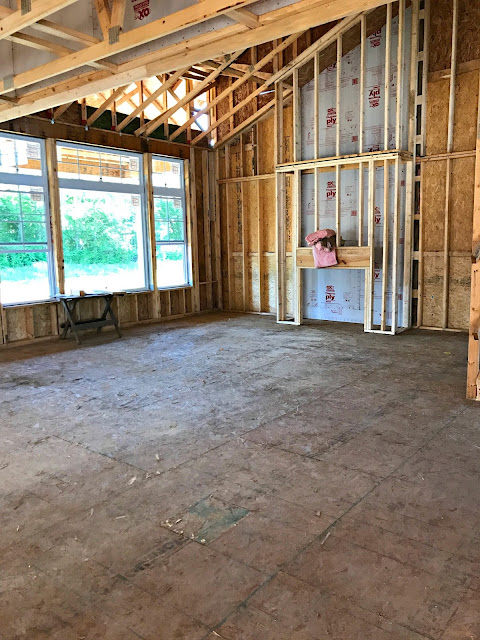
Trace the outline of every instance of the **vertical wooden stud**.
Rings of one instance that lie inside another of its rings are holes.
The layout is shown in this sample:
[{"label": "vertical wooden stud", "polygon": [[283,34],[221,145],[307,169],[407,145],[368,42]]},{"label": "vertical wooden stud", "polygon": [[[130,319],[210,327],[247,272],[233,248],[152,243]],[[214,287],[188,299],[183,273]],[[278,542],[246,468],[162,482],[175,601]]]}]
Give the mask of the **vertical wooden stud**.
[{"label": "vertical wooden stud", "polygon": [[155,210],[152,179],[152,155],[149,153],[143,153],[143,166],[146,196],[146,204],[149,242],[150,270],[152,279],[153,293],[153,317],[158,318],[160,314],[158,286],[156,248],[155,221]]},{"label": "vertical wooden stud", "polygon": [[[443,269],[443,290],[442,313],[442,326],[445,330],[448,326],[449,286],[449,269],[450,265],[449,254],[449,246],[451,195],[452,165],[452,158],[449,156],[446,163],[446,180],[445,203],[444,232]],[[457,51],[458,11],[458,0],[453,0],[453,14],[451,48],[451,66],[450,77],[447,140],[447,153],[450,154],[453,150],[454,117],[455,113],[455,89],[456,85]]]},{"label": "vertical wooden stud", "polygon": [[319,157],[319,104],[320,100],[319,89],[320,69],[319,60],[319,55],[316,51],[314,59],[314,151],[313,158],[315,159]]},{"label": "vertical wooden stud", "polygon": [[211,245],[211,215],[210,217],[211,202],[210,187],[211,185],[208,156],[210,152],[206,150],[202,150],[202,163],[203,201],[204,247],[205,272],[206,280],[206,301],[208,310],[212,308],[213,300],[213,283]]},{"label": "vertical wooden stud", "polygon": [[[384,160],[383,164],[384,180],[383,217],[382,263],[382,282],[381,315],[381,331],[386,331],[387,321],[387,301],[389,266],[388,262],[389,252],[389,164],[388,160]],[[393,303],[393,291],[392,293],[392,305]]]},{"label": "vertical wooden stud", "polygon": [[[398,322],[398,263],[399,228],[400,218],[400,159],[396,157],[394,167],[394,201],[393,208],[394,212],[393,219],[393,231],[392,254],[392,325],[391,323],[392,333],[396,333]],[[403,321],[405,325],[405,317]]]},{"label": "vertical wooden stud", "polygon": [[480,245],[480,71],[479,73],[479,98],[477,108],[477,122],[474,189],[474,200],[472,246],[471,292],[470,305],[469,330],[468,355],[467,381],[466,398],[473,399],[479,400],[477,382],[480,369],[479,335],[480,325],[480,263],[476,256]]},{"label": "vertical wooden stud", "polygon": [[358,175],[358,203],[357,208],[358,230],[358,246],[363,246],[363,235],[364,213],[364,166],[362,162],[359,162]]},{"label": "vertical wooden stud", "polygon": [[359,128],[358,132],[359,148],[358,146],[359,153],[363,153],[364,145],[364,132],[365,110],[365,84],[366,62],[366,16],[362,14],[360,24],[361,33],[360,54],[360,79],[359,116]]},{"label": "vertical wooden stud", "polygon": [[58,180],[58,168],[56,140],[52,138],[47,138],[46,143],[46,157],[48,181],[49,198],[51,229],[56,282],[57,289],[60,294],[65,294],[65,289],[64,265],[63,248],[63,241],[61,221],[59,185]]},{"label": "vertical wooden stud", "polygon": [[[223,309],[223,298],[222,275],[221,254],[222,250],[221,243],[221,222],[220,191],[220,186],[218,182],[220,175],[220,167],[219,150],[215,150],[214,152],[215,163],[209,162],[215,186],[215,211],[214,234],[215,260],[215,276],[217,283],[217,302],[218,308]],[[212,157],[210,156],[210,162]]]},{"label": "vertical wooden stud", "polygon": [[375,247],[375,164],[373,160],[368,160],[368,244],[370,252],[370,257],[369,268],[367,271],[365,294],[365,311],[366,315],[365,322],[365,330],[370,331],[373,329],[374,295]]},{"label": "vertical wooden stud", "polygon": [[[339,156],[341,152],[341,124],[340,109],[341,87],[342,65],[342,49],[343,45],[341,33],[337,38],[336,78],[336,155]],[[337,190],[337,197],[338,195],[338,188]]]},{"label": "vertical wooden stud", "polygon": [[[389,147],[389,118],[390,96],[390,82],[391,60],[391,43],[392,21],[392,4],[388,2],[387,7],[386,27],[385,48],[385,60],[384,83],[384,141],[383,146],[386,151]],[[397,100],[397,105],[399,104],[400,100]],[[398,92],[396,97],[399,97]]]}]

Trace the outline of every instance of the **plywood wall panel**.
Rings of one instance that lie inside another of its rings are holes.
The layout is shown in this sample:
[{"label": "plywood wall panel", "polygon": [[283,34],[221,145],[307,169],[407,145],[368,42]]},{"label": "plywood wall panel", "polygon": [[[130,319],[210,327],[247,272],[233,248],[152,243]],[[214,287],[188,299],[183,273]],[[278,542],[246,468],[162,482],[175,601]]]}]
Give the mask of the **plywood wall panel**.
[{"label": "plywood wall panel", "polygon": [[453,151],[469,151],[475,148],[476,140],[477,118],[478,92],[478,76],[479,72],[475,70],[471,72],[458,74],[456,82],[453,147]]},{"label": "plywood wall panel", "polygon": [[441,327],[443,319],[443,255],[439,255],[433,256],[425,254],[423,266],[423,325],[431,327]]},{"label": "plywood wall panel", "polygon": [[[480,3],[476,1],[466,0],[459,0],[459,8],[458,39],[460,44],[458,48],[458,63],[461,64],[473,60],[480,59]],[[432,13],[436,13],[436,3],[435,8]]]},{"label": "plywood wall panel", "polygon": [[427,94],[428,95],[426,117],[426,150],[428,155],[440,154],[445,152],[447,147],[448,112],[449,92],[449,79],[442,80],[428,83]]},{"label": "plywood wall panel", "polygon": [[451,328],[467,330],[469,323],[470,297],[471,265],[471,260],[468,255],[464,257],[460,256],[451,256],[449,270],[449,297],[448,320],[448,327]]},{"label": "plywood wall panel", "polygon": [[453,16],[451,0],[435,0],[433,7],[435,9],[430,12],[430,31],[429,54],[429,71],[439,71],[450,67],[451,51],[451,36]]},{"label": "plywood wall panel", "polygon": [[422,164],[423,197],[422,210],[422,222],[423,246],[424,252],[442,251],[444,244],[444,223],[445,201],[446,177],[446,161],[433,161]]},{"label": "plywood wall panel", "polygon": [[475,169],[475,157],[465,157],[452,159],[451,204],[449,232],[449,247],[450,251],[463,251],[470,253],[472,240],[473,224],[474,177]]}]

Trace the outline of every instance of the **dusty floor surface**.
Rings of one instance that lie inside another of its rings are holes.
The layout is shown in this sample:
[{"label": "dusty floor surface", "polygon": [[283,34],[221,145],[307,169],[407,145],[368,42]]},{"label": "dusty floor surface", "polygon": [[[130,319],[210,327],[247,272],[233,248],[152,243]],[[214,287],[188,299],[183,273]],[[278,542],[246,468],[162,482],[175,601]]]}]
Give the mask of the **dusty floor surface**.
[{"label": "dusty floor surface", "polygon": [[129,331],[122,339],[86,337],[82,348],[54,341],[0,352],[0,637],[4,640],[115,640],[154,639],[317,640],[480,639],[480,405],[465,402],[466,337],[458,334],[411,332],[395,338],[362,334],[362,328],[348,325],[277,326],[270,317],[214,315]]}]

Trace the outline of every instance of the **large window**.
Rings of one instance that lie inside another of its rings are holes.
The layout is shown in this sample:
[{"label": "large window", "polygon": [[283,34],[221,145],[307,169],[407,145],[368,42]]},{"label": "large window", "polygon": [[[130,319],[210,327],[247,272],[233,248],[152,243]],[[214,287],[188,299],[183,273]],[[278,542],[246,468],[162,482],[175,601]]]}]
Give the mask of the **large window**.
[{"label": "large window", "polygon": [[152,180],[154,196],[155,232],[157,263],[157,287],[162,288],[184,286],[190,283],[187,236],[186,231],[186,213],[184,171],[183,161],[159,156],[152,156]]},{"label": "large window", "polygon": [[138,154],[63,143],[58,143],[57,148],[65,274],[65,292],[125,291],[143,289],[149,285],[148,262],[145,258],[147,251],[142,163],[142,157]]},{"label": "large window", "polygon": [[47,184],[43,141],[19,136],[0,134],[0,299],[3,304],[9,304],[33,302],[50,298],[54,293],[54,284],[47,196]]}]

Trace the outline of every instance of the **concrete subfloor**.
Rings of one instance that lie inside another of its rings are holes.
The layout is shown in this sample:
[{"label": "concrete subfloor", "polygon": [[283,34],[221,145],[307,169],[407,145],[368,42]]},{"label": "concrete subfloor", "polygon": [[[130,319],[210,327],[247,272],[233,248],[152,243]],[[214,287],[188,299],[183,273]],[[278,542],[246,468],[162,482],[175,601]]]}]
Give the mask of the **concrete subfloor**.
[{"label": "concrete subfloor", "polygon": [[270,317],[212,314],[128,331],[120,341],[110,335],[85,337],[83,347],[56,341],[0,351],[0,639],[5,640],[177,640],[321,640],[480,639],[480,405],[465,401],[466,337],[460,334],[412,331],[395,338],[364,334],[359,326],[322,323],[295,327],[278,326]]}]

